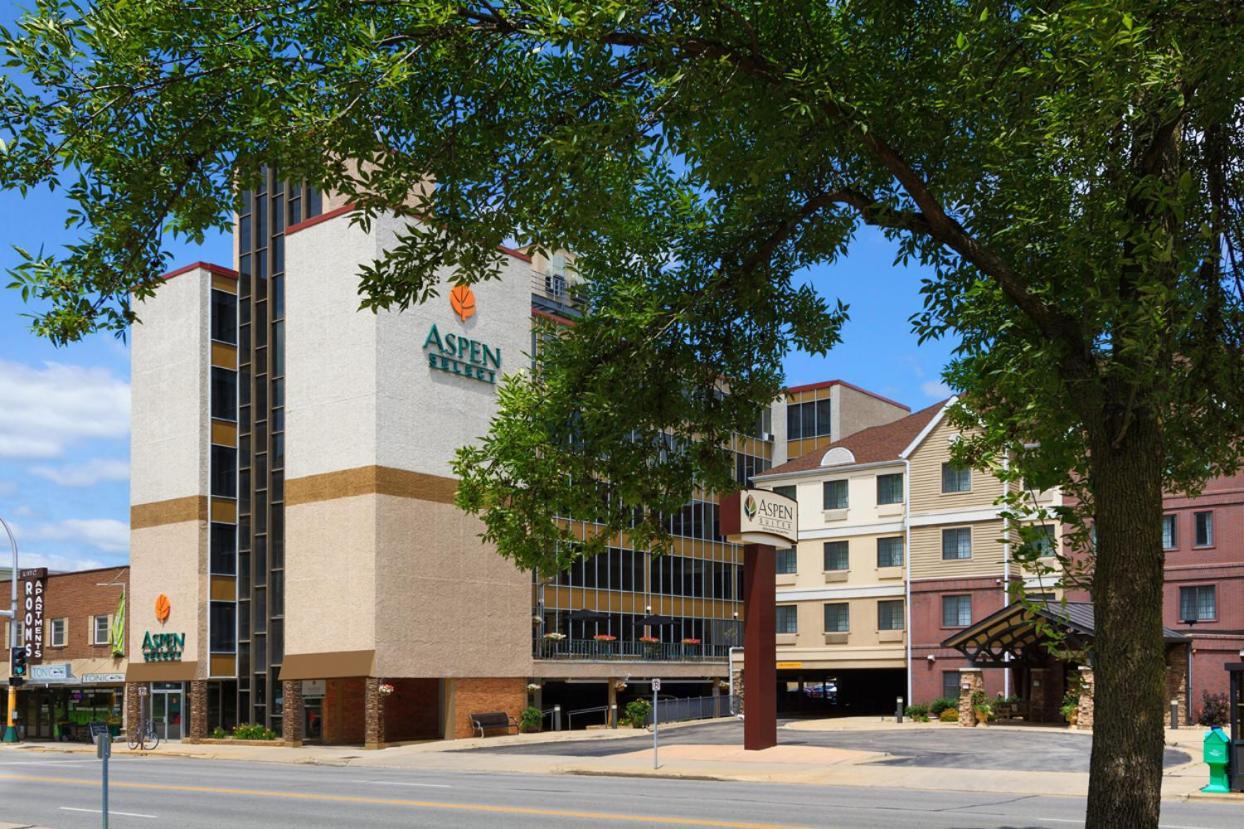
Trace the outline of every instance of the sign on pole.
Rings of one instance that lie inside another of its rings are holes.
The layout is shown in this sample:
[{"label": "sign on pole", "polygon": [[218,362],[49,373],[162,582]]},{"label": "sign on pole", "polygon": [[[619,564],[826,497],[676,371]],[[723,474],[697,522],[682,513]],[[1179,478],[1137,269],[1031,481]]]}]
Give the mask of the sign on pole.
[{"label": "sign on pole", "polygon": [[654,755],[654,769],[659,769],[658,746],[658,693],[661,687],[661,679],[655,678],[651,681],[653,695],[652,712],[653,747]]},{"label": "sign on pole", "polygon": [[42,661],[44,648],[44,615],[47,568],[34,568],[20,570],[20,578],[22,582],[18,611],[22,618],[23,641],[26,651],[27,662],[32,665]]}]

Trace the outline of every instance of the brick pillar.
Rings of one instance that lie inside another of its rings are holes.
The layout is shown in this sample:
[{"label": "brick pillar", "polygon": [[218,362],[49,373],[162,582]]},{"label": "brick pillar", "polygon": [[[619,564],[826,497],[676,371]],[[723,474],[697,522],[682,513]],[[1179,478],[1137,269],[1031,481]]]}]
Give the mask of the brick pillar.
[{"label": "brick pillar", "polygon": [[1182,724],[1186,726],[1191,724],[1188,715],[1187,660],[1188,644],[1169,648],[1166,654],[1166,665],[1165,682],[1166,702],[1168,706],[1173,701],[1178,703],[1179,717]]},{"label": "brick pillar", "polygon": [[[124,685],[124,716],[127,738],[131,740],[135,738],[138,732],[140,724],[145,714],[148,718],[150,714],[149,707],[145,713],[140,710],[139,686],[146,684],[130,682]],[[149,696],[146,702],[149,706]]]},{"label": "brick pillar", "polygon": [[737,706],[737,710],[735,713],[742,714],[744,710],[744,678],[742,665],[736,665],[733,674],[733,692]]},{"label": "brick pillar", "polygon": [[1094,717],[1094,676],[1092,668],[1087,666],[1079,666],[1079,702],[1076,728],[1082,730],[1092,730]]},{"label": "brick pillar", "polygon": [[302,745],[305,714],[301,680],[286,680],[282,682],[283,695],[282,738],[287,745],[296,746]]},{"label": "brick pillar", "polygon": [[365,749],[376,749],[383,748],[385,743],[384,704],[385,699],[378,690],[383,680],[373,677],[366,677],[365,682],[364,696],[365,712]]},{"label": "brick pillar", "polygon": [[1029,680],[1029,697],[1028,702],[1029,718],[1035,722],[1046,722],[1048,714],[1049,696],[1052,690],[1048,683],[1048,668],[1028,668]]},{"label": "brick pillar", "polygon": [[959,726],[974,727],[977,723],[972,701],[973,693],[984,690],[983,674],[980,668],[969,667],[960,669],[960,689],[958,710],[959,714],[958,720]]},{"label": "brick pillar", "polygon": [[208,736],[207,719],[207,680],[191,680],[189,684],[189,729],[186,742],[197,743]]}]

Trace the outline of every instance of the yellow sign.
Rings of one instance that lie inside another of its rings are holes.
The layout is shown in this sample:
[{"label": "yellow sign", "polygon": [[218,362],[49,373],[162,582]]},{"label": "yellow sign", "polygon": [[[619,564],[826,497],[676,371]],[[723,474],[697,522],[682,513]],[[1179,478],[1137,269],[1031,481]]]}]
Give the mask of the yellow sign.
[{"label": "yellow sign", "polygon": [[798,669],[803,667],[804,663],[800,661],[778,661],[776,664],[776,668],[780,670],[789,669]]}]

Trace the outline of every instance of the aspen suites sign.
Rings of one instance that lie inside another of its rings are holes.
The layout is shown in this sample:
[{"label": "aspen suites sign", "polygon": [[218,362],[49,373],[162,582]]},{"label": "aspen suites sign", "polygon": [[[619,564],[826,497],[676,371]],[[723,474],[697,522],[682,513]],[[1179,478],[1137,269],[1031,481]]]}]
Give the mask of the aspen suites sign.
[{"label": "aspen suites sign", "polygon": [[[434,323],[425,338],[423,349],[433,370],[437,370],[494,385],[501,367],[501,349],[459,334],[449,332],[442,334]],[[463,322],[476,313],[476,300],[469,286],[459,284],[450,293],[451,307]]]},{"label": "aspen suites sign", "polygon": [[786,547],[795,544],[797,540],[797,504],[794,500],[767,490],[757,489],[745,489],[722,498],[720,506],[720,521],[722,531],[729,541],[746,544],[761,544]]}]

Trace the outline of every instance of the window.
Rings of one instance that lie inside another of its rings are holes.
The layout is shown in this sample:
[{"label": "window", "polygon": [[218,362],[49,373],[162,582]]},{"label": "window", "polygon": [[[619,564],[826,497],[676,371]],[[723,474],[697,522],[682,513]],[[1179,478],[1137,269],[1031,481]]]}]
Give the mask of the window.
[{"label": "window", "polygon": [[1198,512],[1194,514],[1195,528],[1195,547],[1208,547],[1213,546],[1214,542],[1213,527],[1213,513],[1209,511],[1204,512]]},{"label": "window", "polygon": [[793,574],[797,572],[797,556],[795,548],[783,548],[775,551],[776,567],[777,574]]},{"label": "window", "polygon": [[797,500],[796,493],[797,489],[795,485],[788,485],[786,486],[777,486],[773,487],[773,492],[778,495],[784,496],[793,500]]},{"label": "window", "polygon": [[110,617],[106,615],[100,615],[91,617],[91,637],[90,644],[95,645],[105,645],[109,644],[111,638],[110,633]]},{"label": "window", "polygon": [[234,295],[221,291],[211,290],[211,339],[218,341],[231,344],[237,344],[237,300]]},{"label": "window", "polygon": [[878,505],[889,504],[903,503],[903,473],[897,473],[877,476],[877,501]]},{"label": "window", "polygon": [[960,672],[957,670],[947,670],[942,672],[942,696],[956,701],[960,695]]},{"label": "window", "polygon": [[971,595],[948,595],[942,597],[942,627],[965,627],[971,624]]},{"label": "window", "polygon": [[67,640],[67,619],[63,618],[53,619],[50,624],[50,634],[49,638],[51,647],[65,647]]},{"label": "window", "polygon": [[828,603],[824,605],[824,617],[825,625],[824,629],[826,633],[844,633],[849,631],[849,605],[843,601],[839,603]]},{"label": "window", "polygon": [[886,631],[904,630],[904,602],[900,600],[884,600],[877,603],[878,618],[878,630]]},{"label": "window", "polygon": [[942,530],[942,560],[953,560],[970,559],[972,555],[972,541],[970,528],[951,528]]},{"label": "window", "polygon": [[1056,542],[1055,533],[1055,528],[1051,525],[1042,525],[1038,528],[1041,532],[1034,543],[1040,557],[1049,557],[1055,555],[1055,546]]},{"label": "window", "polygon": [[212,496],[232,498],[236,496],[236,450],[230,447],[211,445],[211,492]]},{"label": "window", "polygon": [[819,400],[787,405],[787,439],[792,440],[830,435],[832,431],[831,424],[831,402],[829,398]]},{"label": "window", "polygon": [[236,534],[234,525],[214,522],[211,526],[210,549],[210,573],[220,575],[234,575],[236,571]]},{"label": "window", "polygon": [[823,506],[824,510],[839,509],[846,509],[848,505],[848,480],[842,480],[826,481],[823,486]]},{"label": "window", "polygon": [[213,653],[233,653],[236,649],[236,621],[235,604],[231,602],[211,601],[210,606],[210,648]]},{"label": "window", "polygon": [[899,567],[903,565],[903,546],[904,540],[902,536],[877,538],[877,567]]},{"label": "window", "polygon": [[951,463],[942,463],[942,493],[951,493],[967,492],[971,491],[971,468],[958,466]]},{"label": "window", "polygon": [[214,366],[211,371],[211,416],[216,419],[234,421],[237,417],[237,373],[231,370]]},{"label": "window", "polygon": [[823,542],[824,571],[844,571],[849,569],[849,542],[845,540]]},{"label": "window", "polygon": [[1216,620],[1216,587],[1212,585],[1180,587],[1180,621],[1187,622],[1211,621]]},{"label": "window", "polygon": [[797,607],[794,605],[778,605],[776,608],[776,632],[779,634],[793,634],[797,633]]},{"label": "window", "polygon": [[1173,514],[1168,515],[1164,515],[1162,519],[1162,546],[1164,550],[1171,550],[1177,548],[1177,516]]}]

